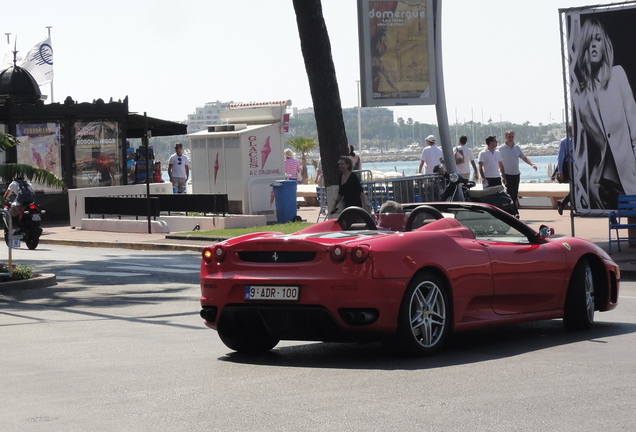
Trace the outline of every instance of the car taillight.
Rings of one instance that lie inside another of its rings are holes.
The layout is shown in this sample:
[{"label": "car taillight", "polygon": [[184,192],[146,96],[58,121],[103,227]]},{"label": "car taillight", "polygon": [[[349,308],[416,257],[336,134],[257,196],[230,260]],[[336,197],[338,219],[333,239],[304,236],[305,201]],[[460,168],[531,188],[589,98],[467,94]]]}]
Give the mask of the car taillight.
[{"label": "car taillight", "polygon": [[358,245],[360,246],[356,246],[351,249],[351,257],[354,262],[360,264],[364,262],[368,258],[369,254],[369,247],[366,245]]},{"label": "car taillight", "polygon": [[331,248],[330,253],[332,258],[336,261],[343,261],[346,257],[346,251],[344,246],[342,245],[336,245]]},{"label": "car taillight", "polygon": [[351,254],[351,258],[354,263],[359,264],[365,262],[369,255],[369,250],[370,250],[368,245],[359,245],[349,249],[343,245],[334,245],[330,250],[331,257],[334,261],[341,262],[346,259],[347,254]]},{"label": "car taillight", "polygon": [[202,257],[205,262],[208,263],[212,262],[214,260],[218,262],[222,262],[225,258],[226,254],[226,251],[224,247],[220,245],[216,245],[212,247],[205,247],[202,251]]}]

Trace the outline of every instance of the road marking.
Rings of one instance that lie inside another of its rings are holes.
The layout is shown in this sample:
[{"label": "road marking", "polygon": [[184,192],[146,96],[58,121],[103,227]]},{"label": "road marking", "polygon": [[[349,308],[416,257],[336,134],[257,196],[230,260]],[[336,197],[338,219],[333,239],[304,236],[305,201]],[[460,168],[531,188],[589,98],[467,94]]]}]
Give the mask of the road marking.
[{"label": "road marking", "polygon": [[107,276],[122,277],[137,276],[148,276],[150,273],[141,273],[119,272],[109,272],[89,271],[73,269],[63,270],[62,273],[69,273],[79,275],[84,275]]},{"label": "road marking", "polygon": [[[108,268],[123,270],[134,270],[150,272],[161,273],[173,273],[178,274],[176,273],[183,274],[184,272],[184,268],[173,268],[175,269],[167,268],[149,268],[141,266],[133,265],[129,265],[127,266],[113,266]],[[196,270],[200,269],[197,265]]]}]

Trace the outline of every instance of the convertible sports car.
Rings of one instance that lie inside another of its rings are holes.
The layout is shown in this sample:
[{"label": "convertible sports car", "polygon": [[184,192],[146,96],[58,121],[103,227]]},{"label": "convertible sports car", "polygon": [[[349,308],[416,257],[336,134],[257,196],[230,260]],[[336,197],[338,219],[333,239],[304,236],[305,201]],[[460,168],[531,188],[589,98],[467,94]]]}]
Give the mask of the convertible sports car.
[{"label": "convertible sports car", "polygon": [[346,208],[338,218],[318,223],[294,234],[270,233],[247,234],[204,248],[200,273],[202,317],[206,326],[217,330],[222,341],[231,349],[243,352],[260,352],[272,349],[280,340],[339,341],[343,342],[381,340],[408,355],[429,355],[438,351],[449,333],[488,326],[560,318],[567,329],[587,329],[592,325],[595,311],[609,311],[617,306],[620,275],[619,267],[601,248],[583,239],[553,236],[554,229],[542,225],[538,232],[507,213],[487,204],[446,202],[404,205],[404,214],[381,215],[377,222],[361,208]]}]

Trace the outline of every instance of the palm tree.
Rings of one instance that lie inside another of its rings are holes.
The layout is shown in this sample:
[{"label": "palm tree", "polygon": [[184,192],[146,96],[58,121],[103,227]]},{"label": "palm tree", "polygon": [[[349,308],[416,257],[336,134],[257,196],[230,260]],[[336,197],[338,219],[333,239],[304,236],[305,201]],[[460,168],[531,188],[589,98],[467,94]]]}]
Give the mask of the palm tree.
[{"label": "palm tree", "polygon": [[336,74],[331,51],[331,46],[327,29],[322,12],[321,0],[292,0],[295,12],[301,47],[310,89],[316,121],[318,140],[321,144],[320,149],[324,178],[326,186],[337,185],[339,172],[338,167],[338,160],[341,155],[348,154],[348,143],[346,135]]},{"label": "palm tree", "polygon": [[315,138],[309,138],[300,136],[291,139],[287,139],[286,141],[296,153],[301,153],[301,166],[302,184],[307,184],[307,165],[306,154],[312,149],[316,147],[317,143]]},{"label": "palm tree", "polygon": [[[28,180],[43,184],[47,186],[60,188],[66,190],[67,188],[63,181],[47,170],[36,168],[30,165],[24,164],[17,164],[10,163],[6,164],[0,164],[0,178],[6,182],[11,182],[15,177],[19,176],[27,178]],[[18,139],[11,135],[0,132],[0,153],[17,146],[19,143]]]}]

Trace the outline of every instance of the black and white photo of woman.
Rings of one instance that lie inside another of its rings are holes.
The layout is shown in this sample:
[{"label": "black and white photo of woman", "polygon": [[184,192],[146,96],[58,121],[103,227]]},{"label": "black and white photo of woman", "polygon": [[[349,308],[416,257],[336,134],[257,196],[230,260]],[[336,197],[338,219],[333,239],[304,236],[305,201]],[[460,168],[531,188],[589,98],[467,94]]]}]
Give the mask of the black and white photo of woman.
[{"label": "black and white photo of woman", "polygon": [[589,17],[582,25],[578,33],[574,31],[572,85],[571,89],[575,123],[575,182],[578,187],[575,194],[577,209],[616,209],[618,194],[636,194],[636,157],[634,151],[636,140],[636,103],[626,73],[622,66],[614,64],[614,49],[611,41],[601,23],[597,19]]}]

